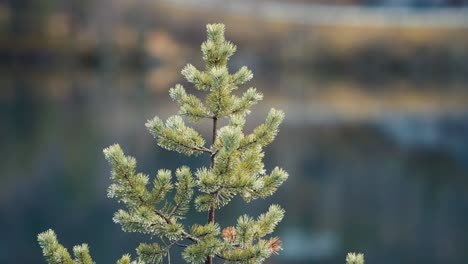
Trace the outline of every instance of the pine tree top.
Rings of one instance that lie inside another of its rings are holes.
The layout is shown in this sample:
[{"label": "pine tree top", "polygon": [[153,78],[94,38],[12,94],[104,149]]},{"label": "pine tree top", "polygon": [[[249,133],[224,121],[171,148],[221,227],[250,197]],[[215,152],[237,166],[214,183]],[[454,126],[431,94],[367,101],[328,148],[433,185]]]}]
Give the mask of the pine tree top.
[{"label": "pine tree top", "polygon": [[[183,165],[174,171],[159,169],[154,177],[138,172],[135,158],[125,155],[120,146],[116,144],[104,149],[104,155],[111,167],[112,184],[108,187],[108,196],[121,202],[125,206],[114,214],[113,221],[121,225],[123,231],[148,234],[150,238],[159,237],[161,242],[141,243],[137,249],[137,256],[133,261],[130,255],[124,255],[117,264],[136,264],[163,263],[173,246],[184,247],[182,257],[188,263],[212,263],[214,257],[221,259],[226,263],[260,263],[283,248],[279,237],[270,237],[286,212],[278,205],[271,205],[267,211],[255,218],[245,214],[238,218],[236,226],[221,227],[215,220],[215,211],[225,206],[236,196],[241,196],[246,202],[271,196],[288,177],[288,173],[277,166],[268,173],[263,164],[264,148],[274,140],[279,131],[279,127],[284,118],[284,112],[271,108],[264,123],[259,125],[249,134],[244,134],[243,128],[251,107],[263,99],[263,94],[253,87],[247,88],[241,97],[231,93],[253,78],[252,72],[245,66],[231,74],[227,66],[229,59],[236,51],[236,46],[225,39],[225,26],[221,24],[208,24],[207,29],[207,40],[200,46],[206,66],[202,71],[188,63],[180,72],[194,88],[207,93],[204,100],[190,93],[179,83],[169,90],[169,95],[180,107],[179,113],[163,121],[157,116],[147,121],[146,126],[160,147],[190,156],[206,154],[212,158],[209,165],[199,168],[190,168]],[[74,260],[65,248],[58,243],[55,233],[50,230],[39,235],[38,240],[48,263],[74,263],[93,264],[87,244],[73,247]],[[213,120],[211,144],[198,132],[186,124],[187,120],[197,122],[204,119]],[[199,212],[208,212],[208,220],[204,223],[194,223],[188,213],[192,205]],[[357,256],[349,255],[351,263],[362,264]],[[218,119],[228,119],[227,125],[218,128]]]},{"label": "pine tree top", "polygon": [[[255,199],[269,197],[289,176],[284,170],[277,167],[268,174],[263,165],[264,147],[274,140],[284,116],[282,111],[271,109],[264,124],[260,124],[250,135],[242,133],[246,115],[250,113],[250,108],[264,98],[254,87],[248,88],[240,97],[231,93],[253,78],[252,72],[245,66],[231,74],[227,66],[229,59],[238,47],[225,39],[225,26],[221,24],[208,24],[207,29],[207,40],[201,44],[202,56],[206,66],[202,71],[189,63],[180,72],[195,89],[206,92],[204,100],[190,93],[179,83],[169,90],[169,97],[180,105],[179,113],[163,121],[157,116],[147,121],[146,126],[160,147],[187,155],[209,154],[212,162],[204,167],[192,169],[183,165],[173,172],[166,169],[159,169],[154,178],[138,172],[135,158],[126,155],[118,144],[105,148],[104,154],[111,167],[111,178],[113,182],[108,189],[108,196],[124,204],[125,208],[117,211],[112,219],[127,232],[137,232],[160,238],[163,243],[142,243],[137,249],[138,257],[133,261],[129,255],[124,255],[117,263],[162,263],[172,247],[184,244],[183,258],[189,263],[211,263],[213,257],[222,259],[227,263],[259,263],[281,250],[281,242],[278,237],[267,238],[284,216],[284,210],[277,205],[272,205],[267,212],[255,218],[245,215],[238,218],[237,225],[223,228],[215,220],[215,210],[219,210],[238,195],[248,202]],[[55,234],[51,230],[39,235],[39,242],[49,263],[92,263],[87,245],[74,247],[75,259],[57,242]],[[209,118],[213,123],[213,134],[209,145],[199,132],[187,125],[186,121],[197,122]],[[200,212],[208,212],[207,223],[193,223],[187,214],[192,205]],[[228,118],[227,126],[218,127],[218,119]]]}]

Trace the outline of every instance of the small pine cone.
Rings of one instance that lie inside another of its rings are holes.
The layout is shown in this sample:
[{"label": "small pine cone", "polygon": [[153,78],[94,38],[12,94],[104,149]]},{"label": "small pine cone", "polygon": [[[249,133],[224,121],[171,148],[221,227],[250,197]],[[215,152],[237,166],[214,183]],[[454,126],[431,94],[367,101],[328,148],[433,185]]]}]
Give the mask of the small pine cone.
[{"label": "small pine cone", "polygon": [[280,237],[273,237],[275,238],[270,238],[267,243],[267,244],[273,252],[274,254],[278,254],[279,251],[283,249],[282,246],[282,241],[278,238]]},{"label": "small pine cone", "polygon": [[222,233],[222,237],[226,240],[230,241],[231,242],[235,241],[236,237],[236,229],[232,226],[230,226],[223,229]]}]

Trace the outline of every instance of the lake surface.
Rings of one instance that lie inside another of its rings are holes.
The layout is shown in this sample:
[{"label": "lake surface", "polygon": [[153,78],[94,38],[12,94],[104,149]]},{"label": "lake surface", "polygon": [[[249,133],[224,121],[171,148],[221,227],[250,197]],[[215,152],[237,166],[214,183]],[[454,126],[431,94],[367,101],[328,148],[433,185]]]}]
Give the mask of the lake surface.
[{"label": "lake surface", "polygon": [[[390,78],[383,81],[365,81],[348,76],[321,77],[310,72],[264,71],[260,70],[252,84],[265,94],[265,100],[253,108],[246,127],[249,132],[263,120],[270,107],[285,109],[286,117],[276,141],[267,148],[265,162],[268,171],[278,164],[290,173],[290,178],[275,195],[265,201],[255,201],[247,205],[237,199],[228,207],[218,213],[222,226],[232,225],[239,215],[246,213],[255,216],[266,210],[270,203],[280,203],[288,213],[276,232],[283,238],[285,251],[268,263],[342,263],[347,251],[365,252],[368,263],[468,263],[468,223],[468,88],[465,80],[442,81],[398,79]],[[0,225],[4,227],[0,241],[0,263],[42,263],[41,253],[36,241],[36,234],[52,227],[66,247],[83,242],[89,243],[95,260],[99,263],[112,263],[124,253],[132,253],[140,241],[149,241],[148,237],[124,233],[111,219],[119,204],[105,196],[109,183],[109,168],[102,155],[102,149],[114,143],[120,143],[126,154],[138,158],[138,170],[154,176],[158,168],[172,169],[187,163],[193,170],[209,162],[208,157],[190,158],[160,149],[143,125],[156,114],[164,119],[177,111],[176,104],[170,101],[166,90],[176,82],[165,85],[153,82],[162,74],[158,67],[138,73],[119,69],[105,70],[89,69],[18,72],[2,70],[0,101],[1,133]],[[190,222],[205,221],[205,215],[192,211]],[[208,138],[209,123],[194,124]],[[174,252],[173,263],[181,263]]]}]

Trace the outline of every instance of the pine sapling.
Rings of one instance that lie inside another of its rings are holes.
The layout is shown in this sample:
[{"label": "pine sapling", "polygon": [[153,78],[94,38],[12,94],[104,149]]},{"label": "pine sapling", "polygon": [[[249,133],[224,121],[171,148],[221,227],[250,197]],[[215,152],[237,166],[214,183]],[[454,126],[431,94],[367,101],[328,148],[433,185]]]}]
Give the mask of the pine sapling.
[{"label": "pine sapling", "polygon": [[[146,127],[156,140],[160,147],[190,156],[208,154],[212,160],[208,166],[195,169],[183,165],[173,172],[160,168],[152,180],[147,174],[137,172],[135,158],[125,155],[120,146],[116,144],[104,149],[105,158],[110,163],[112,184],[108,187],[108,196],[124,204],[125,208],[117,211],[112,219],[126,232],[137,232],[160,238],[162,243],[141,243],[136,250],[137,257],[133,258],[127,254],[118,260],[117,264],[140,264],[163,263],[173,247],[183,247],[182,257],[188,263],[199,263],[212,264],[215,257],[226,263],[260,263],[283,249],[280,238],[271,235],[284,216],[284,210],[278,205],[271,205],[267,211],[255,218],[247,215],[239,216],[236,226],[221,227],[216,221],[215,213],[226,205],[236,196],[241,196],[246,202],[271,196],[288,177],[288,173],[279,167],[267,172],[263,165],[264,148],[274,140],[285,115],[282,111],[271,109],[264,122],[248,134],[244,134],[245,119],[251,107],[263,99],[263,95],[254,88],[249,88],[240,97],[231,93],[253,78],[252,72],[244,66],[231,75],[226,64],[236,50],[236,46],[224,38],[224,24],[209,24],[207,28],[207,40],[200,46],[206,66],[204,70],[200,70],[189,64],[182,69],[182,76],[198,90],[206,92],[205,101],[187,92],[179,83],[169,90],[169,96],[180,105],[179,114],[168,118],[164,123],[158,116],[146,122]],[[86,244],[73,247],[74,258],[59,242],[52,229],[38,235],[38,240],[48,264],[94,264]],[[211,120],[212,130],[209,147],[200,133],[187,125],[185,121],[198,122],[206,119]],[[192,204],[198,212],[206,212],[208,216],[206,223],[192,223],[187,215]],[[347,262],[351,264],[363,264],[359,256],[348,255]],[[218,127],[218,121],[226,119],[226,126]]]},{"label": "pine sapling", "polygon": [[[259,125],[251,134],[243,134],[246,115],[250,113],[250,107],[262,100],[263,95],[254,88],[249,88],[240,97],[231,93],[252,78],[253,74],[246,66],[231,75],[226,63],[236,50],[236,46],[224,38],[224,24],[212,24],[207,26],[207,39],[201,47],[206,67],[202,72],[189,63],[182,71],[182,75],[199,90],[207,93],[205,102],[189,93],[179,83],[169,90],[170,97],[180,105],[180,112],[164,121],[157,117],[147,121],[146,126],[160,147],[190,156],[208,154],[211,158],[211,165],[193,170],[183,165],[173,173],[166,169],[158,170],[154,179],[145,174],[136,172],[136,159],[125,155],[119,145],[112,145],[104,150],[105,157],[111,166],[111,178],[113,182],[108,189],[108,196],[121,202],[127,207],[116,212],[113,219],[126,232],[137,232],[160,238],[165,243],[141,243],[137,249],[137,258],[133,261],[130,255],[125,255],[116,263],[162,263],[172,247],[177,246],[184,247],[182,257],[188,263],[212,263],[214,257],[229,263],[261,263],[273,254],[277,254],[281,249],[281,240],[276,237],[267,238],[284,216],[284,211],[279,205],[271,205],[267,212],[255,218],[245,215],[238,218],[237,225],[223,228],[215,221],[215,212],[225,206],[238,194],[247,202],[272,195],[289,175],[277,166],[268,175],[262,161],[264,155],[263,148],[274,140],[284,116],[284,112],[272,109],[269,113],[264,124]],[[93,263],[87,245],[74,246],[74,259],[63,246],[58,243],[55,233],[51,230],[39,234],[38,239],[48,263]],[[187,125],[184,121],[198,122],[205,119],[212,120],[211,145],[207,147],[205,140],[197,131]],[[208,212],[207,222],[199,224],[183,223],[192,204],[200,212]],[[218,122],[222,119],[227,119],[227,125],[218,128]]]}]

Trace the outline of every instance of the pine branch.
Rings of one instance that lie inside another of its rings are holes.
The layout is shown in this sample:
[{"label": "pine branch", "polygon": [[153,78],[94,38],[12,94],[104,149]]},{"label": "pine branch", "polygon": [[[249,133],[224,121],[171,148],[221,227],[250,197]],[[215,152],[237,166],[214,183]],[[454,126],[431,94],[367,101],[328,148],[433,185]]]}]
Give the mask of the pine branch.
[{"label": "pine branch", "polygon": [[[129,226],[127,227],[129,231],[145,231],[144,226],[152,226],[153,229],[159,226],[165,227],[168,229],[154,229],[167,237],[172,236],[182,236],[196,242],[196,239],[186,232],[175,223],[172,222],[171,218],[155,208],[152,204],[152,197],[144,186],[147,181],[139,181],[140,188],[136,188],[132,175],[134,173],[136,165],[134,158],[125,156],[119,145],[114,145],[104,150],[105,155],[113,167],[112,176],[121,184],[128,184],[128,188],[124,188],[129,193],[134,195],[129,196],[118,196],[123,202],[130,205],[134,212],[138,212],[143,213],[141,219],[145,219],[145,217],[150,217],[146,211],[150,211],[164,221],[162,222],[153,217],[152,220],[156,221],[156,224],[150,223],[140,222],[140,226]],[[133,218],[132,215],[120,210],[114,219],[119,223],[124,224]],[[160,180],[167,181],[167,171],[160,171]],[[182,169],[178,174],[180,175]],[[161,225],[165,222],[164,226]]]},{"label": "pine branch", "polygon": [[212,153],[212,151],[202,146],[206,144],[200,134],[193,129],[186,126],[180,116],[172,116],[167,120],[165,125],[157,116],[147,121],[146,126],[150,132],[158,141],[158,145],[168,150],[174,150],[178,152],[183,153],[189,156],[193,154],[199,154],[203,152]]},{"label": "pine branch", "polygon": [[[170,217],[167,216],[155,208],[151,205],[146,203],[143,198],[139,196],[140,197],[138,197],[142,204],[144,206],[150,209],[157,215],[163,219],[166,223],[167,225],[172,226],[175,224],[171,221]],[[183,230],[181,230],[179,234],[193,241],[195,241],[197,240]]]},{"label": "pine branch", "polygon": [[179,181],[176,183],[177,191],[174,200],[176,204],[167,218],[171,218],[175,215],[180,218],[189,210],[189,204],[193,195],[193,188],[195,184],[191,175],[191,173],[188,167],[182,167],[176,171],[176,175]]},{"label": "pine branch", "polygon": [[265,123],[261,125],[254,129],[253,133],[243,138],[240,145],[239,150],[244,150],[250,147],[257,145],[265,146],[272,142],[276,136],[278,132],[279,125],[280,125],[284,118],[284,114],[282,111],[271,109],[266,119]]},{"label": "pine branch", "polygon": [[137,249],[137,253],[139,256],[139,260],[144,262],[148,264],[152,263],[156,264],[159,263],[163,263],[163,257],[165,257],[173,246],[177,245],[179,241],[183,239],[179,239],[174,241],[170,244],[162,248],[159,244],[155,243],[149,244],[144,243],[140,244],[138,248]]},{"label": "pine branch", "polygon": [[132,260],[131,262],[131,256],[128,254],[126,254],[122,256],[121,259],[120,258],[117,262],[117,264],[131,264]]},{"label": "pine branch", "polygon": [[75,257],[75,263],[78,264],[94,264],[89,252],[89,248],[87,244],[81,244],[83,245],[75,246],[74,245],[73,250]]},{"label": "pine branch", "polygon": [[188,95],[182,85],[176,84],[175,88],[171,88],[169,91],[170,96],[174,101],[178,102],[181,108],[178,114],[190,117],[194,121],[198,121],[203,118],[212,118],[208,113],[208,111],[201,101],[196,96],[189,94]]},{"label": "pine branch", "polygon": [[348,253],[347,257],[346,258],[346,263],[349,264],[364,264],[364,255],[359,253]]},{"label": "pine branch", "polygon": [[162,169],[158,170],[156,178],[154,180],[153,185],[153,189],[151,192],[151,196],[150,201],[152,204],[156,204],[160,202],[161,200],[165,198],[168,192],[173,189],[173,186],[171,182],[171,171]]},{"label": "pine branch", "polygon": [[39,244],[43,251],[43,254],[46,260],[50,264],[75,264],[67,250],[58,242],[56,235],[53,230],[49,230],[42,233],[38,235],[38,240]]},{"label": "pine branch", "polygon": [[232,103],[232,99],[230,94],[232,89],[229,83],[229,74],[227,69],[224,65],[223,67],[212,67],[209,73],[212,83],[210,89],[211,92],[208,95],[206,99],[206,104],[210,112],[214,114],[212,115],[217,118],[222,118],[230,114],[230,110]]},{"label": "pine branch", "polygon": [[243,198],[247,201],[251,201],[252,199],[263,198],[263,199],[273,194],[282,183],[287,180],[289,176],[287,172],[282,169],[278,167],[275,167],[270,175],[259,177],[251,190],[249,190],[243,194]]},{"label": "pine branch", "polygon": [[248,246],[244,248],[238,248],[230,250],[227,250],[221,255],[219,257],[225,260],[225,263],[261,263],[272,254],[272,250],[268,246],[266,241],[260,240],[256,245]]},{"label": "pine branch", "polygon": [[257,220],[255,224],[255,231],[256,229],[255,236],[257,238],[261,238],[273,232],[275,228],[278,224],[283,218],[285,212],[280,206],[273,204],[266,213],[260,215]]},{"label": "pine branch", "polygon": [[246,66],[242,66],[233,76],[232,74],[232,83],[237,86],[241,85],[249,81],[253,78],[253,74]]},{"label": "pine branch", "polygon": [[89,253],[89,249],[87,244],[78,245],[73,247],[73,250],[75,257],[74,261],[71,257],[66,248],[65,248],[58,242],[57,237],[54,231],[50,229],[38,235],[38,240],[39,244],[43,251],[43,254],[49,264],[94,264],[94,263]]},{"label": "pine branch", "polygon": [[201,47],[203,55],[203,59],[206,63],[208,69],[218,66],[225,66],[230,57],[234,54],[236,50],[236,46],[229,42],[225,41],[224,34],[225,26],[222,24],[212,24],[207,26],[207,41],[204,42]]},{"label": "pine branch", "polygon": [[188,82],[192,83],[198,90],[205,91],[209,90],[211,85],[211,78],[208,73],[202,72],[201,72],[194,67],[193,65],[189,64],[187,64],[183,69],[181,72]]},{"label": "pine branch", "polygon": [[235,115],[245,115],[250,113],[250,108],[257,103],[263,99],[263,94],[259,92],[257,92],[255,88],[249,88],[243,95],[240,99],[239,97],[233,96],[232,102],[232,106],[230,112],[230,114]]}]

